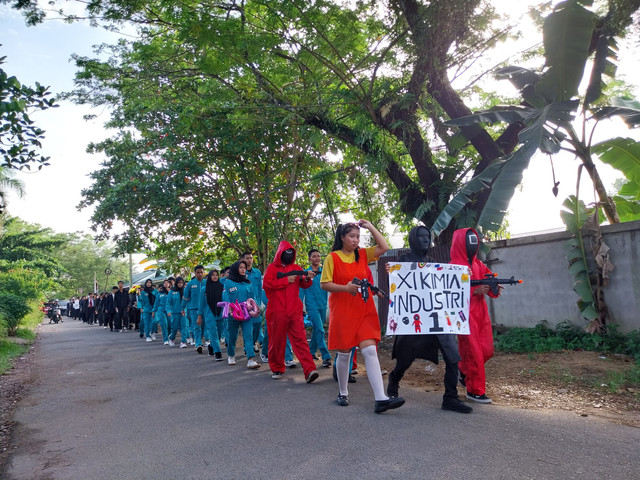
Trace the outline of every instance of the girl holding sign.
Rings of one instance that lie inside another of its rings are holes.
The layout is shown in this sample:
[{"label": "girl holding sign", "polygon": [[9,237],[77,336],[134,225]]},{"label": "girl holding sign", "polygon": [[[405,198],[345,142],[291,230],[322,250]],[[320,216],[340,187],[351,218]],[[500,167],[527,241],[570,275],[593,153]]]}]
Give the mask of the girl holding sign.
[{"label": "girl holding sign", "polygon": [[[367,375],[375,397],[374,412],[379,413],[402,406],[406,402],[402,397],[389,398],[385,393],[376,347],[381,338],[380,326],[373,298],[365,302],[357,284],[353,282],[354,278],[367,279],[368,263],[373,261],[389,249],[387,242],[377,229],[367,219],[356,222],[339,225],[336,231],[332,251],[325,259],[321,279],[321,288],[331,293],[329,297],[329,309],[330,315],[328,340],[330,349],[337,349],[338,353],[335,365],[338,379],[339,389],[337,404],[341,406],[349,406],[348,389],[350,354],[352,347],[358,346],[364,358]],[[370,231],[376,243],[374,247],[359,249],[360,227]]]}]

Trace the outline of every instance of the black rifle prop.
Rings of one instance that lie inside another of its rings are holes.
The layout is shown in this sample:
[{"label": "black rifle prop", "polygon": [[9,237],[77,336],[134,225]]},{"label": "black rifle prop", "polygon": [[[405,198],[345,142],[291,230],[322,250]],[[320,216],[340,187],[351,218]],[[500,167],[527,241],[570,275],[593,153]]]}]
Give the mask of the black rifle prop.
[{"label": "black rifle prop", "polygon": [[497,274],[488,273],[490,274],[485,274],[485,279],[479,280],[471,280],[471,286],[488,285],[491,291],[494,295],[498,295],[499,291],[499,285],[514,285],[523,283],[523,280],[515,280],[513,276],[509,279],[504,279],[496,278]]},{"label": "black rifle prop", "polygon": [[369,282],[367,279],[360,279],[355,276],[352,282],[353,283],[361,287],[361,294],[364,302],[366,303],[369,297],[369,289],[375,295],[381,293],[385,298],[389,298],[387,294],[383,291]]},{"label": "black rifle prop", "polygon": [[290,276],[308,276],[309,272],[310,271],[300,270],[292,270],[294,271],[284,272],[277,272],[277,277],[278,279]]}]

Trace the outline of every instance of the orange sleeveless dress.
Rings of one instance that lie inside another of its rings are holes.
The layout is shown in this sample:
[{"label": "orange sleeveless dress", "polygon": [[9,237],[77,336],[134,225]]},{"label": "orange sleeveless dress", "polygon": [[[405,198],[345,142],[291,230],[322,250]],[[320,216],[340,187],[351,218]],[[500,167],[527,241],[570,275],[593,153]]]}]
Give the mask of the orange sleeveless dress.
[{"label": "orange sleeveless dress", "polygon": [[[328,344],[328,349],[349,349],[360,344],[363,340],[374,339],[379,342],[381,338],[381,333],[379,321],[372,295],[365,304],[360,293],[354,296],[346,292],[332,292],[328,299],[330,317],[329,321]],[[359,262],[347,263],[343,262],[335,252],[331,252],[333,263],[333,283],[344,285],[352,281],[355,276],[361,279],[368,278],[367,255],[360,255]]]}]

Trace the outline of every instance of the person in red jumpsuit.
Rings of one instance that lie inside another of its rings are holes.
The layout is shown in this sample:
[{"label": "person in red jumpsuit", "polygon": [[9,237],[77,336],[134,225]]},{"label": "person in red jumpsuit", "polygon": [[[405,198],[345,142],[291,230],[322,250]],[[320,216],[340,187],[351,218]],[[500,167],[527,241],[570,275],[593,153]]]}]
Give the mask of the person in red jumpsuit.
[{"label": "person in red jumpsuit", "polygon": [[299,295],[299,288],[308,288],[313,284],[312,279],[315,274],[311,271],[302,276],[298,275],[286,276],[277,279],[277,274],[303,270],[299,265],[295,264],[296,251],[288,241],[281,241],[278,248],[273,262],[267,266],[263,279],[263,288],[268,300],[266,312],[266,321],[269,341],[268,354],[269,365],[272,372],[272,378],[277,379],[281,378],[285,370],[285,352],[287,337],[290,341],[294,352],[303,367],[306,382],[310,383],[317,379],[319,375],[309,349],[303,319],[303,305]]},{"label": "person in red jumpsuit", "polygon": [[[461,359],[459,363],[460,380],[467,390],[466,398],[479,403],[491,404],[491,400],[486,394],[485,363],[493,356],[494,350],[491,320],[489,316],[485,295],[495,297],[500,296],[491,293],[487,285],[471,287],[471,294],[469,316],[470,335],[459,335],[458,340]],[[452,264],[466,265],[470,267],[472,280],[481,280],[485,278],[485,274],[492,273],[490,269],[476,257],[479,247],[479,238],[477,232],[472,228],[465,228],[454,231],[450,254]]]}]

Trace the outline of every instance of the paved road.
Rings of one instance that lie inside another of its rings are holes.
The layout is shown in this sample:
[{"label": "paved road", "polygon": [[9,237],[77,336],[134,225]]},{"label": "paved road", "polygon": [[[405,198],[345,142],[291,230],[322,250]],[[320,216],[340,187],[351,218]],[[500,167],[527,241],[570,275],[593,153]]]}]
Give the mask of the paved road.
[{"label": "paved road", "polygon": [[335,406],[337,387],[328,370],[320,369],[321,376],[313,385],[304,383],[301,369],[288,370],[284,379],[273,381],[265,367],[255,372],[245,369],[246,358],[240,358],[235,368],[189,349],[169,348],[158,342],[144,343],[135,333],[119,334],[69,320],[60,325],[42,325],[35,361],[36,382],[16,411],[17,426],[13,440],[19,446],[0,475],[5,480],[82,479],[225,479],[485,479],[640,479],[640,429],[615,425],[590,417],[580,417],[564,412],[543,412],[479,405],[470,416],[440,410],[441,395],[403,388],[406,406],[380,415],[373,414],[373,396],[364,377],[350,387],[350,407]]}]

